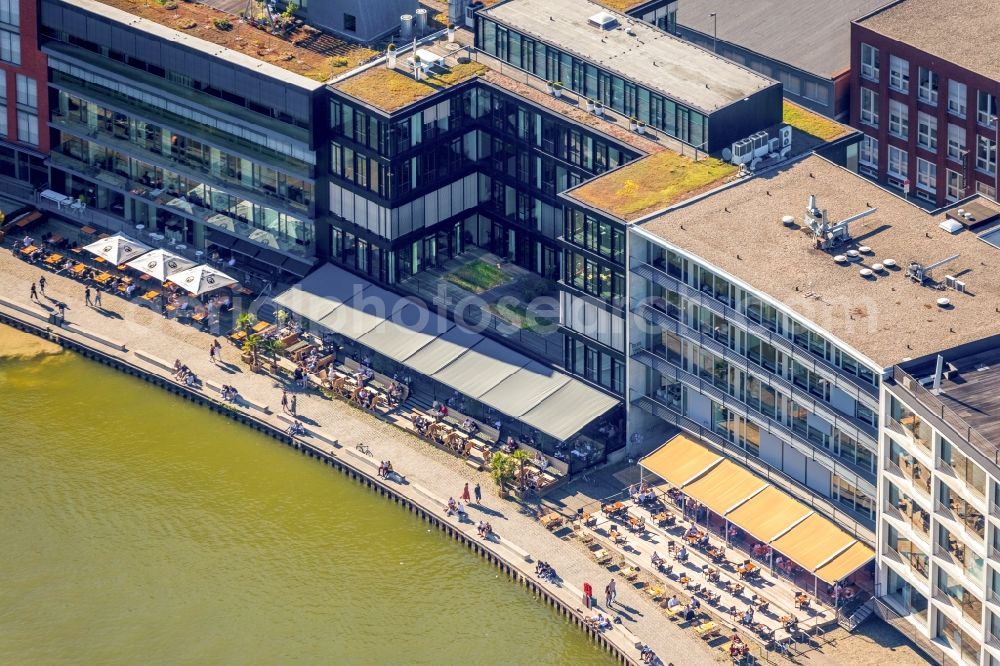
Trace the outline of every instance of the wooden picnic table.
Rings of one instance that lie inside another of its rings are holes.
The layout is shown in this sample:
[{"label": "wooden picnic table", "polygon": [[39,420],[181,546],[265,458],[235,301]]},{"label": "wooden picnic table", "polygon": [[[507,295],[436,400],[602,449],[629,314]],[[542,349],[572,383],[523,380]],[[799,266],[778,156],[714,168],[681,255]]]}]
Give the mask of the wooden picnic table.
[{"label": "wooden picnic table", "polygon": [[146,301],[152,301],[160,296],[160,292],[156,291],[150,290],[142,296],[142,299]]},{"label": "wooden picnic table", "polygon": [[244,330],[239,330],[230,334],[229,338],[237,342],[241,341],[247,337],[247,332]]},{"label": "wooden picnic table", "polygon": [[82,234],[91,235],[95,233],[96,233],[96,229],[89,226],[83,226],[80,230]]},{"label": "wooden picnic table", "polygon": [[718,634],[719,628],[715,622],[709,621],[698,626],[695,631],[699,637],[708,638]]},{"label": "wooden picnic table", "polygon": [[258,321],[252,328],[253,332],[260,333],[270,328],[272,324],[266,321]]},{"label": "wooden picnic table", "polygon": [[22,249],[20,253],[24,255],[30,255],[35,252],[39,250],[39,248],[33,245],[29,245],[29,246]]},{"label": "wooden picnic table", "polygon": [[207,312],[200,311],[191,316],[193,321],[201,321],[207,317]]},{"label": "wooden picnic table", "polygon": [[70,272],[77,276],[81,276],[85,272],[87,268],[85,264],[81,263],[76,263],[70,270]]},{"label": "wooden picnic table", "polygon": [[55,265],[62,261],[63,256],[59,254],[52,254],[45,259],[45,263],[49,265]]},{"label": "wooden picnic table", "polygon": [[552,529],[561,525],[562,523],[562,517],[556,512],[552,512],[542,516],[540,519],[541,524],[548,529]]},{"label": "wooden picnic table", "polygon": [[94,277],[94,281],[100,284],[105,284],[113,278],[112,273],[104,272]]}]

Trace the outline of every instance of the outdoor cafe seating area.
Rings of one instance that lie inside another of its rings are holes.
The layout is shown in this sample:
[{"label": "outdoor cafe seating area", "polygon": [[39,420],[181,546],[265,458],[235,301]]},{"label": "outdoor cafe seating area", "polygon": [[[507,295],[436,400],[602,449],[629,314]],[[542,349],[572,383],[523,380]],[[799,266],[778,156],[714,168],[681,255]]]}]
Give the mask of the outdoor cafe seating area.
[{"label": "outdoor cafe seating area", "polygon": [[[693,521],[690,512],[686,515],[678,496],[644,485],[624,491],[621,496],[581,509],[573,526],[575,535],[590,550],[595,561],[614,570],[626,580],[643,589],[650,598],[660,606],[671,620],[681,622],[705,640],[743,634],[746,638],[770,649],[787,649],[789,643],[807,641],[809,630],[835,621],[835,611],[802,589],[796,589],[765,571],[763,567]],[[743,647],[729,656],[743,657]],[[730,638],[723,650],[734,641]]]}]

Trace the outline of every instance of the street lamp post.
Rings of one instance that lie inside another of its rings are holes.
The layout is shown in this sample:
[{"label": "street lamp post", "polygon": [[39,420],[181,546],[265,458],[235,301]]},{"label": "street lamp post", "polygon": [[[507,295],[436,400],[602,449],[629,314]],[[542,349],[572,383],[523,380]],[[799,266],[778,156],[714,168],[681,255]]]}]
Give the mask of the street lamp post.
[{"label": "street lamp post", "polygon": [[713,52],[717,54],[717,13],[712,11],[709,15],[713,20]]}]

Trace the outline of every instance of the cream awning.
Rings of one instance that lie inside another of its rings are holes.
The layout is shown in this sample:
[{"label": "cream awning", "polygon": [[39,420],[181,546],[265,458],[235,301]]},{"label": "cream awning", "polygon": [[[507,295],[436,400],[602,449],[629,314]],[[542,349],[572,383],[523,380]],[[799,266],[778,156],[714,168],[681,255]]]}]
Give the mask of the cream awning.
[{"label": "cream awning", "polygon": [[482,401],[495,405],[504,412],[520,417],[534,408],[550,395],[569,382],[570,378],[539,363],[532,361],[505,379],[481,396]]},{"label": "cream awning", "polygon": [[832,584],[852,574],[873,559],[875,555],[873,549],[861,542],[854,542],[849,548],[815,571],[817,577],[826,582]]},{"label": "cream awning", "polygon": [[341,271],[331,264],[326,264],[286,291],[275,297],[274,302],[285,309],[313,322],[317,322],[364,290],[364,280],[342,280]]},{"label": "cream awning", "polygon": [[761,542],[768,543],[813,512],[809,507],[772,486],[768,486],[760,493],[730,513],[726,518]]},{"label": "cream awning", "polygon": [[483,338],[480,342],[433,375],[432,378],[464,394],[477,399],[530,362],[527,357],[491,339]]},{"label": "cream awning", "polygon": [[602,416],[620,403],[618,400],[577,380],[571,380],[541,401],[536,406],[521,417],[521,421],[559,440],[564,441],[583,428],[581,423],[588,423]]},{"label": "cream awning", "polygon": [[701,477],[683,488],[684,492],[720,515],[725,516],[731,511],[767,487],[767,482],[728,459],[724,459]]},{"label": "cream awning", "polygon": [[797,564],[808,571],[813,572],[831,557],[848,547],[855,539],[843,531],[828,519],[815,512],[771,544],[774,549],[790,558]]},{"label": "cream awning", "polygon": [[721,456],[683,434],[678,434],[661,447],[639,462],[642,467],[677,487],[682,487],[722,460]]}]

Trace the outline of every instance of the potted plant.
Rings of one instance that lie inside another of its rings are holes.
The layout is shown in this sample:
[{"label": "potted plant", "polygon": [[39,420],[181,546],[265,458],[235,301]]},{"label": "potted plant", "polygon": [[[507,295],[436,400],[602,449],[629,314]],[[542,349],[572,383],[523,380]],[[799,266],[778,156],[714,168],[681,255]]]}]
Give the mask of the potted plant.
[{"label": "potted plant", "polygon": [[509,456],[516,466],[517,474],[518,488],[522,491],[526,490],[525,475],[525,469],[527,465],[531,460],[532,456],[528,451],[521,449],[517,449]]},{"label": "potted plant", "polygon": [[288,311],[280,307],[275,313],[276,319],[279,327],[284,327],[287,323],[290,317]]},{"label": "potted plant", "polygon": [[248,333],[258,321],[258,320],[255,314],[251,312],[243,312],[237,317],[236,324],[237,329]]},{"label": "potted plant", "polygon": [[646,125],[643,121],[639,121],[637,124],[636,130],[640,135],[644,135],[646,131]]},{"label": "potted plant", "polygon": [[395,44],[391,43],[387,45],[387,53],[386,57],[387,67],[391,69],[396,66],[396,48]]},{"label": "potted plant", "polygon": [[265,338],[259,345],[260,349],[270,357],[272,364],[272,372],[277,374],[278,370],[278,356],[284,351],[285,346],[281,341],[276,338]]},{"label": "potted plant", "polygon": [[603,116],[604,112],[604,107],[603,103],[599,102],[595,102],[594,107],[594,111],[595,115],[599,116]]},{"label": "potted plant", "polygon": [[447,42],[454,42],[457,29],[455,24],[449,24],[447,31]]},{"label": "potted plant", "polygon": [[516,474],[516,465],[513,459],[508,455],[498,451],[491,456],[490,463],[490,474],[497,484],[501,497],[506,496],[508,492],[508,486],[514,481]]},{"label": "potted plant", "polygon": [[243,356],[244,360],[248,360],[252,372],[257,372],[259,365],[259,352],[262,344],[262,340],[261,336],[257,334],[253,334],[248,336],[245,340],[242,347]]},{"label": "potted plant", "polygon": [[421,58],[418,54],[414,54],[413,58],[414,68],[414,78],[419,81],[421,77],[422,67],[422,62]]},{"label": "potted plant", "polygon": [[638,120],[635,116],[629,118],[629,126],[632,131],[636,130],[638,125]]},{"label": "potted plant", "polygon": [[585,98],[585,107],[587,112],[593,112],[595,108],[595,101],[589,98]]},{"label": "potted plant", "polygon": [[560,98],[563,85],[560,81],[553,81],[551,85],[551,92],[554,97]]}]

